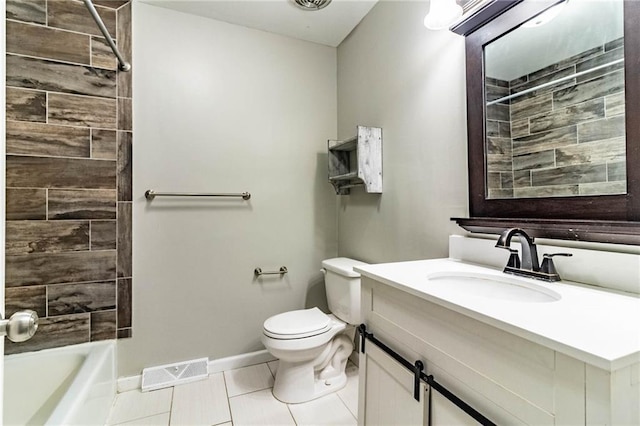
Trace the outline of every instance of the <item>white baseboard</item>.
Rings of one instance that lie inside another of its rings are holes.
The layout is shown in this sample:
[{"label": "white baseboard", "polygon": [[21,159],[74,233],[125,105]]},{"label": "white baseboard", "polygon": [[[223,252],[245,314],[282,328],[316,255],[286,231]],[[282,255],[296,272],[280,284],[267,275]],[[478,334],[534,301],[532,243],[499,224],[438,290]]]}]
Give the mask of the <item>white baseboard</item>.
[{"label": "white baseboard", "polygon": [[[254,352],[242,354],[214,360],[208,361],[208,373],[212,374],[220,372],[244,367],[276,360],[277,359],[266,350],[262,350]],[[133,376],[123,377],[117,379],[117,392],[121,393],[129,391],[141,389],[142,375],[137,375]]]},{"label": "white baseboard", "polygon": [[210,361],[209,360],[208,369],[209,374],[240,368],[248,366],[273,361],[277,359],[266,350],[262,350],[254,352],[242,354]]}]

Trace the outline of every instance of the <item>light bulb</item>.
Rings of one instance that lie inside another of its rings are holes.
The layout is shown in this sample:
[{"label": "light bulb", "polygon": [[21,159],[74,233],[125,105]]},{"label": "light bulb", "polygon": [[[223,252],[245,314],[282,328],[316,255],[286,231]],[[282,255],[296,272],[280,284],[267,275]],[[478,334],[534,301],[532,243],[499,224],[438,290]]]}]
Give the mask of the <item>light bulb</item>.
[{"label": "light bulb", "polygon": [[462,7],[456,4],[455,0],[431,0],[429,13],[425,16],[424,23],[425,27],[432,30],[438,30],[447,28],[455,21],[462,16],[463,11]]}]

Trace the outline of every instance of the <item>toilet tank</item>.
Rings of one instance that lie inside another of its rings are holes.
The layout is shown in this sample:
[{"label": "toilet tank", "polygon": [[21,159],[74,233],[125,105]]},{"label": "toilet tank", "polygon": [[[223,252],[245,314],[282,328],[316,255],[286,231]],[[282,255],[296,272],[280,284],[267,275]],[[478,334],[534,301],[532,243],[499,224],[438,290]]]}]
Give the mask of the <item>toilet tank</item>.
[{"label": "toilet tank", "polygon": [[356,260],[343,257],[324,260],[321,264],[325,273],[325,283],[328,306],[330,310],[336,317],[349,324],[356,325],[360,323],[360,273],[354,271],[352,267],[360,265],[366,265],[366,263]]}]

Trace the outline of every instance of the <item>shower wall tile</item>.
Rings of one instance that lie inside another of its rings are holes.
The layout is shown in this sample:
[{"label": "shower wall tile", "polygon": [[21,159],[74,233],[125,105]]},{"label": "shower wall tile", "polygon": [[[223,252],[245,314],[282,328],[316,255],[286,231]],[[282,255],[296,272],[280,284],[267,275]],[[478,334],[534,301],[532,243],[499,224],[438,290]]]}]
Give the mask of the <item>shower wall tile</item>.
[{"label": "shower wall tile", "polygon": [[118,143],[117,160],[118,179],[117,183],[118,187],[118,201],[132,201],[132,133],[128,132],[118,131],[117,138]]},{"label": "shower wall tile", "polygon": [[46,109],[46,93],[38,91],[30,90],[16,89],[7,87],[6,92],[6,118],[9,120],[16,120],[36,122],[47,122]]},{"label": "shower wall tile", "polygon": [[116,165],[114,161],[104,160],[57,158],[53,157],[35,157],[7,155],[6,164],[6,187],[52,188],[92,188],[107,189],[115,187],[116,179]]},{"label": "shower wall tile", "polygon": [[526,136],[513,139],[513,155],[519,155],[551,149],[566,146],[572,144],[577,144],[577,130],[576,126],[569,126],[567,127],[545,131]]},{"label": "shower wall tile", "polygon": [[132,100],[129,98],[118,98],[117,114],[118,116],[118,130],[124,130],[131,131],[132,127]]},{"label": "shower wall tile", "polygon": [[91,131],[91,157],[99,159],[109,159],[116,160],[117,156],[117,146],[116,131],[97,129]]},{"label": "shower wall tile", "polygon": [[112,339],[116,339],[116,310],[112,310],[108,311],[99,311],[91,313],[90,340],[95,341]]},{"label": "shower wall tile", "polygon": [[40,123],[11,121],[6,122],[6,150],[7,154],[44,156],[89,157],[90,153],[90,129],[62,126],[58,126]]},{"label": "shower wall tile", "polygon": [[573,145],[556,149],[556,166],[562,166],[580,164],[589,163],[587,162],[598,163],[613,162],[617,161],[621,162],[626,160],[626,139],[623,137],[606,140],[600,140],[588,143],[581,143],[577,145]]},{"label": "shower wall tile", "polygon": [[[87,9],[83,2],[74,0],[47,0],[48,25],[51,27],[59,28],[92,35],[103,36]],[[99,6],[95,7],[110,34],[116,34],[116,15],[115,10]]]},{"label": "shower wall tile", "polygon": [[130,328],[132,324],[132,280],[129,278],[119,278],[117,281],[117,295],[119,310],[118,308],[117,325],[117,329]]},{"label": "shower wall tile", "polygon": [[[40,26],[11,21],[7,21],[6,32],[6,52],[29,56],[54,59],[62,61],[84,64],[90,64],[90,37],[86,35]],[[46,43],[42,43],[41,40],[46,40]]]},{"label": "shower wall tile", "polygon": [[528,154],[518,155],[513,157],[513,170],[515,171],[536,169],[543,168],[554,167],[555,163],[555,155],[554,150],[549,150],[547,151],[542,151]]},{"label": "shower wall tile", "polygon": [[82,190],[60,189],[50,189],[48,192],[48,215],[49,219],[116,219],[116,191],[111,189],[101,190]]},{"label": "shower wall tile", "polygon": [[583,184],[579,185],[579,195],[592,195],[615,194],[626,194],[626,181],[612,181],[610,182],[603,182],[587,184]]},{"label": "shower wall tile", "polygon": [[39,322],[38,332],[28,341],[19,343],[14,343],[7,340],[5,344],[5,353],[10,354],[33,351],[88,342],[90,341],[90,313],[41,318]]},{"label": "shower wall tile", "polygon": [[132,277],[132,204],[129,202],[118,202],[117,235],[118,270],[118,277]]},{"label": "shower wall tile", "polygon": [[561,185],[600,182],[607,180],[607,169],[605,164],[580,164],[576,165],[557,167],[552,169],[532,170],[532,182],[533,186]]},{"label": "shower wall tile", "polygon": [[[117,38],[118,42],[117,44],[125,60],[133,66],[132,59],[132,48],[131,25],[131,3],[129,2],[117,10]],[[121,97],[132,98],[132,72],[120,72],[118,75],[118,96]]]},{"label": "shower wall tile", "polygon": [[114,279],[116,275],[116,251],[86,251],[63,253],[34,253],[25,255],[11,256],[6,256],[6,287],[11,287],[96,281],[102,281]]},{"label": "shower wall tile", "polygon": [[6,58],[7,85],[11,86],[56,92],[114,98],[116,94],[116,82],[115,71],[80,65],[70,64],[48,60],[18,56],[9,54]]},{"label": "shower wall tile", "polygon": [[533,133],[569,126],[600,118],[604,118],[605,112],[604,98],[598,98],[596,99],[587,101],[561,109],[557,109],[547,114],[530,118],[530,132]]},{"label": "shower wall tile", "polygon": [[90,244],[91,250],[109,250],[117,248],[116,241],[117,241],[116,228],[116,220],[111,221],[91,221],[90,230]]},{"label": "shower wall tile", "polygon": [[21,188],[6,188],[6,217],[7,221],[20,220],[46,220],[46,210],[47,202],[45,189]]},{"label": "shower wall tile", "polygon": [[48,105],[48,122],[54,124],[111,129],[116,129],[116,100],[103,98],[62,94],[60,93],[50,93]]},{"label": "shower wall tile", "polygon": [[72,284],[53,285],[48,287],[48,293],[47,297],[48,307],[48,316],[54,316],[115,309],[116,305],[116,288],[115,281],[108,281],[104,282],[99,282]]},{"label": "shower wall tile", "polygon": [[[132,247],[131,219],[132,73],[118,71],[116,58],[81,0],[7,0],[6,155],[6,308],[9,313],[19,309],[35,309],[41,317],[41,328],[34,339],[18,345],[7,343],[7,353],[22,352],[98,340],[131,337]],[[96,8],[126,59],[131,62],[131,4],[124,0],[94,0]]]},{"label": "shower wall tile", "polygon": [[583,143],[609,139],[624,137],[626,132],[625,125],[625,117],[621,115],[600,120],[583,123],[578,126],[578,142]]},{"label": "shower wall tile", "polygon": [[112,70],[117,70],[117,59],[113,53],[109,45],[103,37],[91,36],[91,66]]},{"label": "shower wall tile", "polygon": [[5,291],[5,317],[8,318],[14,313],[21,310],[28,309],[35,310],[39,317],[47,317],[46,286],[34,286],[32,287],[23,287],[7,288]]},{"label": "shower wall tile", "polygon": [[625,114],[625,91],[612,95],[605,97],[605,101],[606,115],[608,117]]},{"label": "shower wall tile", "polygon": [[32,253],[47,253],[89,250],[89,221],[8,221],[6,225],[6,242],[5,247],[6,255],[16,255]]},{"label": "shower wall tile", "polygon": [[565,89],[553,93],[553,103],[555,108],[559,108],[570,105],[575,104],[599,97],[601,97],[620,92],[624,90],[624,71],[617,71],[589,81],[584,83],[575,85]]},{"label": "shower wall tile", "polygon": [[607,175],[609,181],[626,181],[626,163],[621,161],[617,162],[614,162],[607,164]]},{"label": "shower wall tile", "polygon": [[566,196],[572,196],[579,195],[579,185],[554,185],[552,186],[535,186],[519,188],[514,189],[514,197],[519,198],[555,197]]},{"label": "shower wall tile", "polygon": [[6,0],[6,18],[9,19],[40,24],[46,24],[46,0]]},{"label": "shower wall tile", "polygon": [[[579,72],[590,70],[595,67],[604,65],[624,58],[624,51],[622,47],[616,49],[610,50],[603,54],[582,62],[576,65],[576,71]],[[623,62],[620,62],[595,71],[593,71],[577,78],[578,83],[592,79],[617,70],[621,70],[625,67]]]}]

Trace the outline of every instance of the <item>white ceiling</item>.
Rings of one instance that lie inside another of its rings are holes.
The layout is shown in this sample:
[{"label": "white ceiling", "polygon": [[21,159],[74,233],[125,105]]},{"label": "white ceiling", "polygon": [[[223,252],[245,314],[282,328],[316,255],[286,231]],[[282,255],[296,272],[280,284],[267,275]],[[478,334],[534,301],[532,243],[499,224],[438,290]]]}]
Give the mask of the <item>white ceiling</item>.
[{"label": "white ceiling", "polygon": [[261,30],[334,47],[338,46],[372,8],[378,0],[334,0],[326,7],[318,11],[306,11],[301,9],[290,0],[142,0],[146,3],[179,11]]}]

